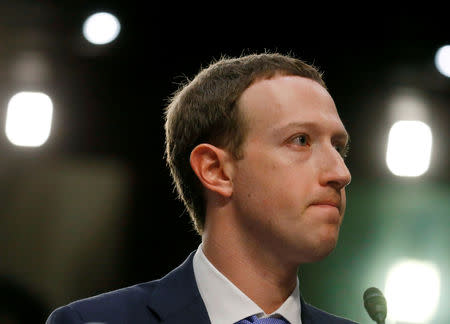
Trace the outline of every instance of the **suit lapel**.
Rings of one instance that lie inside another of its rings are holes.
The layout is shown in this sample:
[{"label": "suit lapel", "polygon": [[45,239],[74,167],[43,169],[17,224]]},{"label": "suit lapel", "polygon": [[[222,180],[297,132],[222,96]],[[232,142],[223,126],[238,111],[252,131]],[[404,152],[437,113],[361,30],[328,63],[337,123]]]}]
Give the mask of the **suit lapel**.
[{"label": "suit lapel", "polygon": [[155,289],[147,305],[151,312],[156,315],[159,319],[165,323],[189,323],[210,324],[210,322],[205,305],[200,295],[196,282],[193,269],[193,257],[195,252],[192,252],[186,260],[177,268],[158,281],[158,285]]},{"label": "suit lapel", "polygon": [[[157,286],[151,295],[147,305],[150,311],[161,321],[168,324],[188,323],[205,324],[210,324],[210,322],[205,305],[201,297],[197,286],[193,269],[193,257],[195,252],[192,252],[186,260],[178,267],[161,279],[157,281]],[[302,324],[314,324],[317,319],[314,315],[310,305],[305,302],[301,295],[300,297],[301,305],[301,316]]]},{"label": "suit lapel", "polygon": [[301,310],[301,318],[302,324],[313,324],[313,320],[311,312],[310,307],[304,300],[300,294]]}]

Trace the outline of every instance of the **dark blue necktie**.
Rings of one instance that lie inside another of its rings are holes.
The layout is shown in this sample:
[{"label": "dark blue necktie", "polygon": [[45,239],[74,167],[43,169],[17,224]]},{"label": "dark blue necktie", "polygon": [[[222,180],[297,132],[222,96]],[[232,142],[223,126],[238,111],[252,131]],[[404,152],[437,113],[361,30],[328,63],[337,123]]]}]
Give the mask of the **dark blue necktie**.
[{"label": "dark blue necktie", "polygon": [[281,317],[281,318],[270,317],[266,318],[259,318],[255,315],[253,315],[237,322],[234,324],[289,324],[289,322],[285,319]]}]

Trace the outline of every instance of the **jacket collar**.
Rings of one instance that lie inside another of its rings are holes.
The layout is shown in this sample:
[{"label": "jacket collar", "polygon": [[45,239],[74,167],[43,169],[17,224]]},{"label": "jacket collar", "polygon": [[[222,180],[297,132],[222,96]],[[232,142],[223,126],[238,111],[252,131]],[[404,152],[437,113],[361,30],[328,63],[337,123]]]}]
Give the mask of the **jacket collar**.
[{"label": "jacket collar", "polygon": [[[195,278],[193,267],[194,250],[183,263],[165,276],[157,281],[157,286],[153,292],[147,306],[158,318],[166,323],[187,323],[210,324],[210,322],[205,305],[200,295]],[[301,316],[302,324],[312,324],[314,316],[314,308],[310,305],[300,296],[301,306]]]},{"label": "jacket collar", "polygon": [[306,303],[301,295],[300,294],[301,310],[301,318],[302,324],[309,324],[313,323],[312,320],[312,315],[310,309],[310,305]]},{"label": "jacket collar", "polygon": [[196,282],[193,269],[193,257],[195,252],[192,252],[189,256],[180,266],[173,270],[164,277],[157,281],[157,286],[152,294],[150,299],[147,305],[150,311],[166,323],[199,323],[205,324],[210,323],[206,308],[200,295]]}]

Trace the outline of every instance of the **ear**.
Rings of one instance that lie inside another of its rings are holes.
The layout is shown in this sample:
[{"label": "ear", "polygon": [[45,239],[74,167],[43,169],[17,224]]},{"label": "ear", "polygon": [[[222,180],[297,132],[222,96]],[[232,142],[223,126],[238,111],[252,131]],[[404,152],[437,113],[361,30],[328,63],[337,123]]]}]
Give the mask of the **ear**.
[{"label": "ear", "polygon": [[201,143],[192,150],[190,157],[190,163],[193,170],[205,188],[211,191],[215,192],[224,197],[229,198],[232,193],[231,169],[229,164],[230,158],[229,153],[211,144]]}]

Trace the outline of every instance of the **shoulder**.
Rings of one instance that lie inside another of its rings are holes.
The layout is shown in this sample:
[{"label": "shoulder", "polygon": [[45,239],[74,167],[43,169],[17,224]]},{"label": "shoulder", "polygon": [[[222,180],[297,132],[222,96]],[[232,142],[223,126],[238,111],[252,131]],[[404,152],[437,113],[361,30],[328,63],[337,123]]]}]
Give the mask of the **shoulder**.
[{"label": "shoulder", "polygon": [[82,323],[89,322],[128,323],[129,321],[137,323],[144,321],[148,322],[152,315],[147,308],[146,304],[150,298],[153,291],[158,285],[159,280],[157,280],[120,289],[77,301],[61,307],[52,312],[46,323],[48,324],[67,323]]},{"label": "shoulder", "polygon": [[[309,304],[305,303],[304,306],[307,310],[308,316],[314,319],[314,323],[318,322],[319,323],[323,323],[344,324],[356,324],[358,323],[329,313],[320,309]],[[302,308],[302,312],[304,311]]]},{"label": "shoulder", "polygon": [[202,302],[195,280],[192,263],[194,251],[182,264],[160,279],[124,288],[73,302],[54,311],[47,320],[47,324],[56,324],[63,323],[74,324],[92,322],[114,324],[130,323],[134,324],[145,323],[149,324],[156,323],[163,318],[167,318],[188,309],[191,317],[196,319],[206,317],[207,313]]}]

